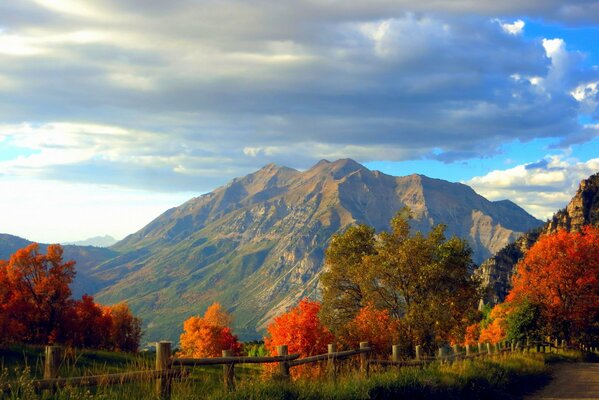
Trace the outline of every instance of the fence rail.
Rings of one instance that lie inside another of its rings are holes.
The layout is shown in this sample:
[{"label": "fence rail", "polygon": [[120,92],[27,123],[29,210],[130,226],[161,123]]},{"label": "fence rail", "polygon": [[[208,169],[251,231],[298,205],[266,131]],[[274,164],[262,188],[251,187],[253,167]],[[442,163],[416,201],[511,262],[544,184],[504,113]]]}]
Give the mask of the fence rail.
[{"label": "fence rail", "polygon": [[278,356],[256,357],[241,357],[233,356],[230,350],[223,351],[222,357],[210,358],[183,358],[171,357],[171,342],[156,342],[156,370],[149,370],[79,377],[57,377],[60,365],[61,349],[57,346],[47,346],[45,351],[44,370],[44,379],[33,380],[32,384],[38,390],[53,390],[67,386],[90,387],[88,386],[123,384],[133,382],[155,380],[157,393],[162,400],[171,399],[172,380],[186,377],[184,367],[223,365],[223,383],[226,390],[230,391],[235,389],[234,368],[235,364],[256,364],[279,363],[279,378],[290,379],[290,368],[312,363],[326,361],[329,372],[335,377],[337,372],[337,362],[360,355],[360,371],[368,375],[371,365],[401,367],[422,366],[435,362],[454,362],[510,352],[530,351],[535,347],[537,352],[545,352],[547,348],[557,350],[555,351],[570,349],[563,340],[559,346],[557,339],[553,342],[548,340],[523,344],[519,342],[506,342],[493,345],[480,343],[476,349],[467,344],[463,349],[456,345],[449,349],[445,347],[439,348],[437,356],[432,357],[423,354],[421,346],[415,348],[415,359],[399,359],[399,346],[393,345],[390,359],[368,359],[369,354],[374,352],[367,342],[361,342],[359,349],[336,351],[335,344],[329,344],[327,353],[301,358],[299,354],[288,354],[287,345],[277,347]]}]

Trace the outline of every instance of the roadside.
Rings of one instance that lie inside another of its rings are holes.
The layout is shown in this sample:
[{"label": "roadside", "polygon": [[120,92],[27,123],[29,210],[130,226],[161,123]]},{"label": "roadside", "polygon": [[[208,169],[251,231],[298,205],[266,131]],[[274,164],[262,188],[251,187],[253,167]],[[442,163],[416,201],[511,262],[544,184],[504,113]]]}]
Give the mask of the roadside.
[{"label": "roadside", "polygon": [[599,363],[577,362],[575,363],[562,362],[552,365],[552,379],[548,385],[526,397],[525,400],[571,399],[599,399]]}]

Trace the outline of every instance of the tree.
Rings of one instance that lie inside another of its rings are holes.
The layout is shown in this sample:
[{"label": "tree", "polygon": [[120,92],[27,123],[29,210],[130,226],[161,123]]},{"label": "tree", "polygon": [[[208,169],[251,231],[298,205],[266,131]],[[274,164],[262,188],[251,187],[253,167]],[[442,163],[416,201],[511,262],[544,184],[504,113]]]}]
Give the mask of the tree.
[{"label": "tree", "polygon": [[507,307],[503,304],[498,304],[492,309],[488,318],[482,321],[479,342],[484,343],[490,343],[495,344],[506,339],[506,321]]},{"label": "tree", "polygon": [[132,352],[138,351],[142,334],[141,325],[141,319],[133,315],[127,304],[123,302],[115,305],[104,307],[104,315],[111,319],[109,338],[110,347],[115,351]]},{"label": "tree", "polygon": [[75,276],[74,261],[63,262],[62,258],[63,252],[61,245],[49,245],[45,255],[39,253],[39,244],[33,243],[13,254],[8,262],[4,262],[0,274],[3,288],[0,294],[5,327],[9,326],[16,331],[19,336],[18,341],[40,344],[48,344],[64,341],[67,334],[68,314],[72,307],[71,291],[69,286]]},{"label": "tree", "polygon": [[513,279],[513,287],[507,298],[508,303],[526,300],[539,306],[541,318],[544,322],[543,330],[545,334],[556,335],[567,340],[597,340],[594,332],[599,315],[599,228],[587,226],[580,232],[569,232],[561,230],[549,235],[543,235],[527,253],[523,260],[517,266],[517,272]]},{"label": "tree", "polygon": [[505,317],[507,329],[506,330],[506,337],[508,340],[525,341],[526,339],[535,340],[541,339],[542,335],[541,328],[542,326],[540,305],[532,302],[528,298],[524,298],[519,301],[507,302],[509,308]]},{"label": "tree", "polygon": [[466,326],[477,316],[477,284],[470,274],[472,267],[471,250],[466,241],[453,237],[446,241],[444,234],[445,227],[441,225],[434,226],[428,235],[420,233],[410,234],[409,209],[402,209],[391,221],[391,232],[381,232],[376,241],[372,228],[362,227],[335,238],[331,243],[332,251],[327,250],[327,265],[331,265],[329,274],[323,274],[323,320],[336,332],[341,332],[340,326],[346,326],[362,307],[369,301],[376,309],[387,310],[392,318],[400,321],[401,336],[406,348],[421,344],[432,348],[464,336]]},{"label": "tree", "polygon": [[87,295],[83,295],[81,300],[75,302],[73,309],[72,336],[70,340],[72,346],[87,348],[107,348],[118,347],[112,345],[111,340],[112,336],[113,316],[111,312],[105,312],[102,306],[94,302],[94,297]]},{"label": "tree", "polygon": [[364,298],[367,291],[363,265],[364,256],[376,254],[375,241],[375,232],[373,228],[365,225],[359,225],[348,228],[343,234],[334,234],[325,255],[325,271],[321,276],[320,280],[323,290],[323,299],[321,317],[324,323],[335,333],[341,334],[343,330],[365,304]]},{"label": "tree", "polygon": [[222,355],[222,350],[232,350],[235,355],[239,354],[242,347],[238,340],[236,335],[233,335],[229,325],[231,322],[231,315],[224,310],[219,303],[213,303],[206,311],[203,317],[199,316],[194,316],[184,321],[184,333],[180,335],[181,352],[181,356],[198,358],[205,357],[218,357]]},{"label": "tree", "polygon": [[348,347],[356,349],[361,341],[368,341],[370,347],[372,347],[377,354],[384,354],[388,353],[392,346],[398,342],[398,338],[399,329],[398,325],[399,321],[391,316],[387,309],[376,309],[373,304],[368,304],[361,309],[353,320],[348,325],[348,332],[347,337],[343,338]]},{"label": "tree", "polygon": [[[267,327],[267,335],[264,340],[265,346],[271,355],[277,355],[277,346],[282,345],[287,345],[289,354],[300,354],[301,357],[305,357],[318,354],[326,353],[328,349],[327,345],[333,342],[334,338],[333,334],[322,324],[319,318],[319,313],[322,305],[318,302],[302,299],[298,305],[287,312],[275,318],[271,324]],[[309,371],[298,366],[291,371],[297,374],[304,375]]]}]

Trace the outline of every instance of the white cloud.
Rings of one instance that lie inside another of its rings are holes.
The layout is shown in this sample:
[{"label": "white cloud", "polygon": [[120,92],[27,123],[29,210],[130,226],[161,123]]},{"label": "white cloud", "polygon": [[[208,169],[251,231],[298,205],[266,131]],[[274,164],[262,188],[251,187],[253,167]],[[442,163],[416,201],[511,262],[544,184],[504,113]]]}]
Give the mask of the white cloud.
[{"label": "white cloud", "polygon": [[519,35],[523,33],[525,25],[525,22],[519,19],[512,23],[508,23],[499,21],[500,25],[504,31],[505,32],[512,35]]},{"label": "white cloud", "polygon": [[473,178],[465,183],[471,186],[479,193],[491,200],[510,199],[540,219],[551,217],[557,210],[565,206],[577,190],[580,181],[599,171],[599,158],[591,159],[584,162],[574,160],[559,156],[550,156],[536,163],[525,164],[504,170],[495,170],[483,176]]}]

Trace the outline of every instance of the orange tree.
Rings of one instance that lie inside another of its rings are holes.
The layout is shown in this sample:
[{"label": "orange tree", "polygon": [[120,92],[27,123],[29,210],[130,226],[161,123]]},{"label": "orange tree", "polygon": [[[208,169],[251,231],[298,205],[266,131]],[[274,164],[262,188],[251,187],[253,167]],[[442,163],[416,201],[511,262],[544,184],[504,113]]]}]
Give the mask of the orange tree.
[{"label": "orange tree", "polygon": [[236,335],[233,335],[229,325],[231,321],[231,316],[222,307],[219,303],[215,302],[208,308],[203,316],[194,316],[184,321],[184,333],[180,335],[181,356],[198,358],[205,357],[220,357],[223,350],[232,350],[235,355],[239,354],[241,350],[241,346]]},{"label": "orange tree", "polygon": [[599,315],[599,229],[587,225],[581,232],[568,232],[561,230],[553,234],[542,236],[518,265],[513,281],[513,287],[506,300],[512,303],[527,301],[538,305],[544,325],[540,328],[547,334],[557,335],[567,340],[596,341]]}]

